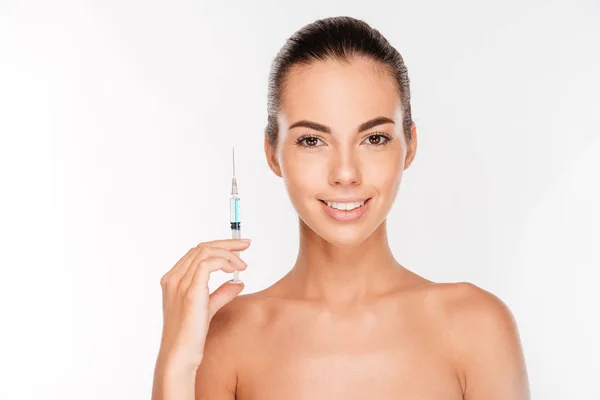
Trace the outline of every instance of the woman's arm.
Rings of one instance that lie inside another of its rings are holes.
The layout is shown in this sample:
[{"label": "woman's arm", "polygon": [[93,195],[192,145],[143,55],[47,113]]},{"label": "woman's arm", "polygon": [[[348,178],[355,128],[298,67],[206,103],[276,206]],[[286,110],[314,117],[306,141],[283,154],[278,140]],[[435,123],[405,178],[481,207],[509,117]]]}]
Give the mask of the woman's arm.
[{"label": "woman's arm", "polygon": [[[227,239],[200,243],[188,251],[160,280],[163,296],[162,306],[163,310],[163,327],[159,352],[155,367],[152,395],[153,400],[194,400],[197,385],[195,381],[199,370],[207,370],[203,367],[206,357],[207,335],[212,331],[212,337],[219,336],[214,333],[223,330],[216,327],[211,329],[213,320],[216,326],[223,325],[220,321],[228,314],[223,309],[235,299],[243,289],[243,284],[232,284],[229,280],[217,288],[213,293],[209,293],[208,281],[211,273],[218,270],[230,273],[239,270],[245,270],[247,265],[235,252],[247,249],[251,241],[242,239]],[[215,397],[211,392],[208,398],[215,399],[222,399],[217,392]]]},{"label": "woman's arm", "polygon": [[207,332],[206,342],[202,361],[196,372],[195,381],[195,400],[235,400],[236,395],[237,377],[235,362],[236,357],[239,350],[235,338],[235,333],[244,332],[236,323],[240,318],[238,305],[245,296],[241,294],[233,301],[222,308],[214,316]]},{"label": "woman's arm", "polygon": [[214,315],[208,329],[202,360],[197,368],[182,369],[172,362],[158,360],[155,370],[152,400],[234,400],[237,380],[233,359],[235,355],[235,348],[229,337],[235,317],[235,300],[221,309]]},{"label": "woman's arm", "polygon": [[194,400],[194,393],[196,370],[179,370],[163,365],[158,364],[155,369],[152,396],[152,400]]}]

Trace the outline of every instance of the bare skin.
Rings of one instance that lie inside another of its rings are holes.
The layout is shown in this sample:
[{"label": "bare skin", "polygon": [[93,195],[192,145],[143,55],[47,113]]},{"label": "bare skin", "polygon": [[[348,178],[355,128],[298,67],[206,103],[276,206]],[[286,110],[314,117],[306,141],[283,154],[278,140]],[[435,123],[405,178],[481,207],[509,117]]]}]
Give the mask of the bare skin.
[{"label": "bare skin", "polygon": [[[414,160],[417,144],[416,125],[412,125],[410,142],[404,137],[399,96],[392,77],[370,60],[356,59],[349,65],[326,60],[297,68],[290,74],[282,102],[278,143],[273,149],[265,139],[265,152],[269,166],[276,175],[282,178],[299,217],[300,248],[296,262],[288,274],[261,292],[238,296],[219,310],[210,323],[202,361],[196,372],[195,396],[197,400],[363,399],[529,400],[526,368],[514,318],[504,303],[494,295],[469,283],[434,283],[414,273],[395,260],[387,241],[386,218],[398,191],[403,173]],[[321,199],[336,199],[342,197],[370,198],[368,211],[356,222],[333,221],[323,210]],[[290,127],[299,120],[309,120],[329,127],[332,133],[324,133],[313,127]],[[381,115],[392,120],[358,133],[358,126]],[[384,134],[390,141],[382,146],[383,138],[368,138]],[[297,144],[306,133],[315,138]]]}]

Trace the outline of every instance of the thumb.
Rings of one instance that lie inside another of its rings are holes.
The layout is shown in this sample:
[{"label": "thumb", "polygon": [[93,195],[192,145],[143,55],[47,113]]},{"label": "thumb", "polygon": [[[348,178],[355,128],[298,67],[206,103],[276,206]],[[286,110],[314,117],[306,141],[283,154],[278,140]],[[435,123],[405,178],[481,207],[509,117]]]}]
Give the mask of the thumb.
[{"label": "thumb", "polygon": [[241,283],[231,283],[229,280],[215,290],[209,297],[208,309],[210,318],[215,315],[218,310],[231,301],[243,290],[245,286],[243,282]]}]

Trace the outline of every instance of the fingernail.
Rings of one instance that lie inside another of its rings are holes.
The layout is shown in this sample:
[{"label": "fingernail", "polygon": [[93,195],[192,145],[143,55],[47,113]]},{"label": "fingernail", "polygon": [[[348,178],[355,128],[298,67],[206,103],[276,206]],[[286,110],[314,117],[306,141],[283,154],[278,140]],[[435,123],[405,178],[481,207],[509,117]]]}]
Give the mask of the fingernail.
[{"label": "fingernail", "polygon": [[242,242],[249,243],[251,242],[251,239],[244,238],[246,239],[241,239]]}]

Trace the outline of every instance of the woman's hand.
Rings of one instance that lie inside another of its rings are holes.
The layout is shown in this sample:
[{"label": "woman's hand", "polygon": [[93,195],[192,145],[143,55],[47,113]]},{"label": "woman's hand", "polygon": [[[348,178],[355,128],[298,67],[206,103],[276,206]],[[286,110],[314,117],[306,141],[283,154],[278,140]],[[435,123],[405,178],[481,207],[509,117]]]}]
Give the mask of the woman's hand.
[{"label": "woman's hand", "polygon": [[237,296],[245,288],[243,283],[226,282],[209,295],[208,283],[210,273],[219,269],[233,274],[234,268],[241,271],[247,269],[247,264],[233,252],[246,250],[251,242],[246,239],[226,239],[201,243],[187,252],[172,269],[163,276],[160,281],[163,294],[163,329],[157,367],[163,369],[163,374],[176,373],[187,371],[195,372],[202,361],[205,342],[210,321],[217,311]]}]

